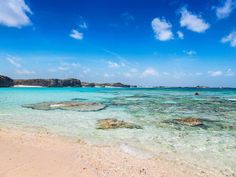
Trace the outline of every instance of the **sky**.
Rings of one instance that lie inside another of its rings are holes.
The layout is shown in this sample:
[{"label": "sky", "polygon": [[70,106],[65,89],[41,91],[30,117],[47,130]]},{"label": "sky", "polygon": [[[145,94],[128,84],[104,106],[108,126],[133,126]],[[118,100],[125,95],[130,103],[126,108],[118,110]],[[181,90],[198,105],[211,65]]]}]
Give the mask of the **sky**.
[{"label": "sky", "polygon": [[141,86],[192,86],[203,85],[215,87],[236,87],[236,0],[210,0],[206,1],[186,0],[0,0],[0,75],[6,75],[15,79],[38,78],[76,78],[82,81],[95,82],[119,82]]}]

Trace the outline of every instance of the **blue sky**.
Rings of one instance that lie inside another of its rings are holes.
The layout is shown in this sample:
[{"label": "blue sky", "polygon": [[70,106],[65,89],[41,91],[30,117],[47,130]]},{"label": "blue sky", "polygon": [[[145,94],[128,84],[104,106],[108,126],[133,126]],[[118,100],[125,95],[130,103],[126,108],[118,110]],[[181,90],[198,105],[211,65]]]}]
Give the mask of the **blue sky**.
[{"label": "blue sky", "polygon": [[0,0],[0,74],[7,75],[13,78],[78,78],[83,81],[100,82],[118,82],[146,86],[160,85],[173,86],[192,86],[199,85],[236,87],[236,0],[212,0],[206,1],[180,0],[76,0]]}]

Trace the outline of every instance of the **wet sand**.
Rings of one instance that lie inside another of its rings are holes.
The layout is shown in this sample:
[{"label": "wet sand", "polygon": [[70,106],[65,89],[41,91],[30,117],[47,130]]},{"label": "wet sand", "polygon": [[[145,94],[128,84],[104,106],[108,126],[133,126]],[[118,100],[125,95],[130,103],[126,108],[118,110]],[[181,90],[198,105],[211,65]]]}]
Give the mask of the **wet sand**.
[{"label": "wet sand", "polygon": [[218,176],[209,171],[200,169],[187,163],[176,160],[169,160],[163,156],[142,158],[133,155],[122,150],[122,148],[114,146],[92,145],[78,139],[78,140],[52,135],[46,132],[27,132],[5,129],[0,129],[0,177],[114,177],[179,177]]}]

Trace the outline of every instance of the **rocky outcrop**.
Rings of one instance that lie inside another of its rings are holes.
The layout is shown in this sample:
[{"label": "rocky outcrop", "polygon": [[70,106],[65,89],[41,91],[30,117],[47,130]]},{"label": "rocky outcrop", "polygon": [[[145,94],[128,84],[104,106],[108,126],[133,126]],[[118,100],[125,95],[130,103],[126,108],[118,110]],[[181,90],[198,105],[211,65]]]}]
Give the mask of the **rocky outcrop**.
[{"label": "rocky outcrop", "polygon": [[99,84],[101,83],[96,83],[82,82],[81,84],[81,81],[77,79],[67,79],[63,80],[59,79],[27,79],[25,80],[14,80],[14,85],[21,85],[34,86],[51,87],[117,87],[126,88],[135,87],[133,86],[127,85],[120,83],[105,83]]},{"label": "rocky outcrop", "polygon": [[5,76],[0,75],[0,87],[12,87],[14,85],[14,81],[10,78]]},{"label": "rocky outcrop", "polygon": [[114,129],[121,128],[136,129],[142,129],[142,127],[138,125],[131,123],[130,123],[120,120],[108,118],[109,119],[104,119],[98,120],[97,125],[97,129]]},{"label": "rocky outcrop", "polygon": [[179,125],[184,126],[195,127],[199,126],[203,128],[203,127],[206,128],[206,126],[204,122],[205,120],[197,118],[188,117],[186,118],[175,119],[167,120],[163,121],[162,123],[174,125],[178,125],[177,126]]},{"label": "rocky outcrop", "polygon": [[181,124],[187,125],[190,126],[198,126],[203,125],[203,121],[200,119],[194,118],[188,117],[190,118],[175,119],[174,120],[176,123]]},{"label": "rocky outcrop", "polygon": [[116,87],[125,88],[136,87],[138,86],[133,86],[120,83],[96,83],[82,82],[81,85],[82,83],[82,87]]},{"label": "rocky outcrop", "polygon": [[81,87],[81,81],[77,79],[67,79],[63,80],[59,79],[29,79],[25,80],[14,80],[14,85],[21,85],[34,86],[51,87]]},{"label": "rocky outcrop", "polygon": [[204,86],[197,86],[194,88],[208,88],[210,87]]},{"label": "rocky outcrop", "polygon": [[99,111],[106,108],[106,105],[100,103],[90,102],[82,102],[72,101],[68,101],[66,102],[46,102],[33,104],[27,105],[23,105],[23,107],[28,108],[39,110],[64,110],[79,111],[83,112],[94,111]]},{"label": "rocky outcrop", "polygon": [[120,83],[103,83],[99,84],[101,83],[96,83],[95,86],[100,87],[122,87],[122,88],[124,87],[129,88],[133,86],[129,85],[128,85]]},{"label": "rocky outcrop", "polygon": [[82,87],[95,87],[95,83],[83,82],[81,83]]},{"label": "rocky outcrop", "polygon": [[81,82],[80,80],[72,78],[70,79],[63,79],[65,80],[59,79],[21,79],[13,80],[8,77],[0,75],[0,87],[10,87],[15,85],[16,86],[31,86],[50,87],[118,87],[125,88],[136,87],[138,86],[133,86],[120,83],[99,83]]}]

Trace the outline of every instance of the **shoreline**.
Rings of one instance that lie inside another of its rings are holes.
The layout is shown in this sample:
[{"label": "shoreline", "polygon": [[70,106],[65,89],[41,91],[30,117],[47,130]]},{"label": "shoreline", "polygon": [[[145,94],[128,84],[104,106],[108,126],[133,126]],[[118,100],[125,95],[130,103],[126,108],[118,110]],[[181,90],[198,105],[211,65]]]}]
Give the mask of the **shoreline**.
[{"label": "shoreline", "polygon": [[12,129],[4,129],[0,128],[0,177],[13,177],[20,176],[28,177],[36,176],[41,177],[79,176],[87,177],[102,176],[143,176],[154,177],[163,176],[167,177],[200,176],[221,176],[220,174],[216,174],[211,171],[207,171],[183,162],[175,160],[171,160],[164,156],[154,157],[140,157],[133,153],[115,146],[99,145],[92,145],[80,139],[75,140],[70,138],[48,133],[47,131],[35,132],[29,132]]},{"label": "shoreline", "polygon": [[69,87],[82,88],[80,87],[89,88],[145,88],[149,89],[154,88],[152,89],[158,88],[165,89],[178,88],[182,89],[186,88],[193,89],[236,89],[235,87],[223,86],[208,86],[204,85],[186,86],[182,86],[178,85],[174,86],[156,85],[150,86],[146,85],[136,85],[124,84],[120,82],[107,83],[93,82],[85,82],[75,78],[61,79],[49,78],[45,79],[47,78],[41,79],[43,78],[33,79],[13,79],[7,76],[1,75],[0,76],[0,88],[3,87],[14,87],[24,88],[45,87]]},{"label": "shoreline", "polygon": [[[82,90],[69,88],[63,89],[58,88],[38,89],[16,89],[4,89],[1,95],[0,114],[2,131],[0,131],[0,177],[13,176],[50,176],[76,176],[83,172],[83,176],[131,176],[171,176],[222,176],[235,177],[236,173],[235,148],[235,104],[236,92],[210,90],[206,92],[200,92],[200,97],[195,96],[193,90],[182,90],[174,89],[169,92],[159,90],[127,89],[86,89]],[[129,125],[125,128],[117,127],[101,130],[99,121],[108,119],[135,125],[132,130]],[[52,110],[46,109],[66,101],[85,105],[84,110],[88,109],[90,111],[83,111],[79,108],[72,107],[64,110],[57,107]],[[95,111],[94,105],[105,105],[105,109]],[[22,170],[13,173],[9,171],[20,168]],[[191,125],[182,124],[190,119]],[[25,173],[29,169],[34,171]],[[26,165],[25,170],[21,167]],[[57,173],[57,169],[62,170]],[[36,107],[42,105],[43,107]]]},{"label": "shoreline", "polygon": [[13,88],[42,88],[42,86],[26,85],[14,85]]}]

